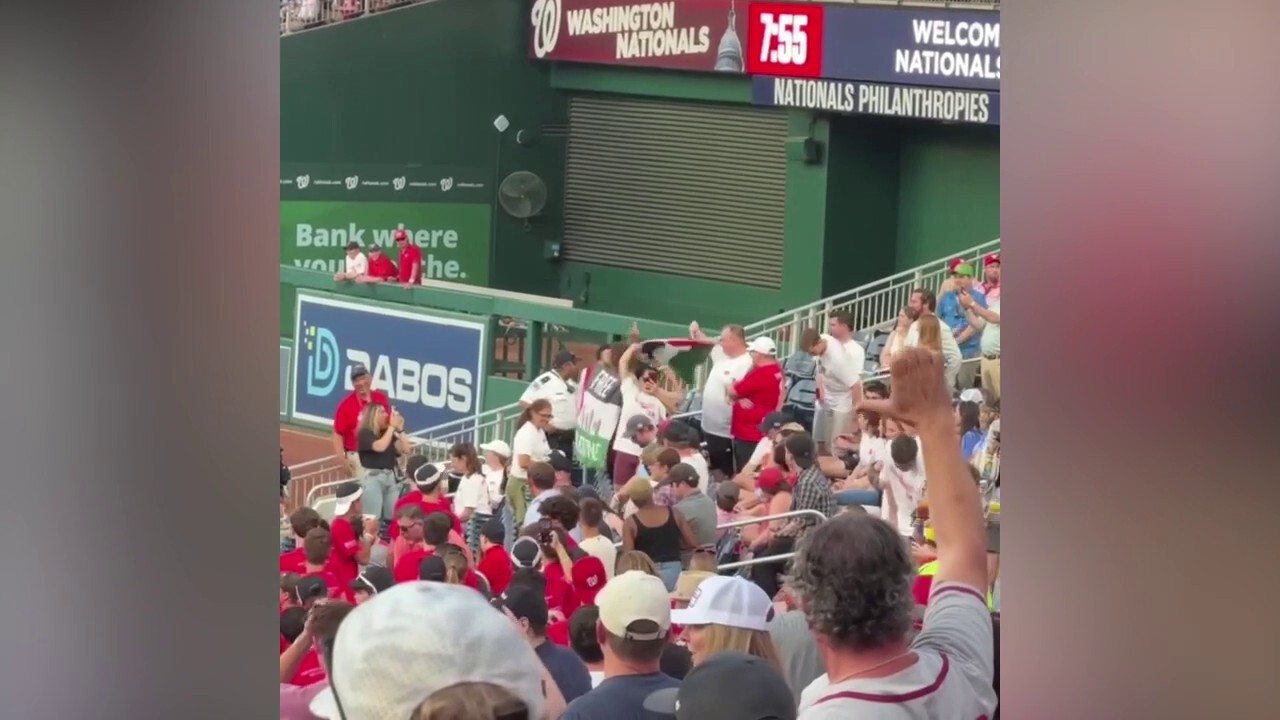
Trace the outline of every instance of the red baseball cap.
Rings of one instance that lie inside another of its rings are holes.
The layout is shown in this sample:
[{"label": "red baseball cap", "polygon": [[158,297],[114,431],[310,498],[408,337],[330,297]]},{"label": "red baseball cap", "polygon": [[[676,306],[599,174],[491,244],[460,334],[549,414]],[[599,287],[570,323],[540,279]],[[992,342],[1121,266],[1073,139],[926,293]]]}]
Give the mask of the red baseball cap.
[{"label": "red baseball cap", "polygon": [[966,262],[964,258],[955,258],[948,262],[948,271],[950,274],[954,274],[956,268],[960,265]]},{"label": "red baseball cap", "polygon": [[396,230],[393,235],[394,241],[408,240],[408,235],[407,231],[402,228]]},{"label": "red baseball cap", "polygon": [[789,483],[783,473],[782,469],[777,466],[770,466],[761,470],[758,474],[756,480],[757,487],[763,492],[769,494],[774,494],[785,486],[789,486]]},{"label": "red baseball cap", "polygon": [[994,264],[1000,265],[1001,261],[999,253],[993,253],[988,255],[984,258],[983,265],[986,266]]}]

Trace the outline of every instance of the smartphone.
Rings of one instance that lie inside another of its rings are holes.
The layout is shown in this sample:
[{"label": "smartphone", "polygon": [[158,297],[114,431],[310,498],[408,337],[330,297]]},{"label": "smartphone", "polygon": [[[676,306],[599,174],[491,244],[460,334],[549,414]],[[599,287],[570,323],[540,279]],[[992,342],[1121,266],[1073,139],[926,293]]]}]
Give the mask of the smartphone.
[{"label": "smartphone", "polygon": [[551,519],[544,517],[539,520],[539,540],[542,545],[551,545],[552,525]]}]

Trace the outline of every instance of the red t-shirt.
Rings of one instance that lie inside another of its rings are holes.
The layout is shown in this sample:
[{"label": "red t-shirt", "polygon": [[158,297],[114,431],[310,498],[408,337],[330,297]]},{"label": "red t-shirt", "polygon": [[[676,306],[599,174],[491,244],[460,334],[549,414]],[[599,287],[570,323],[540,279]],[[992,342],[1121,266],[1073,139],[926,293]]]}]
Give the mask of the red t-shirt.
[{"label": "red t-shirt", "polygon": [[[607,575],[602,561],[598,558],[585,554],[573,561],[571,581],[575,596],[579,604],[594,604],[595,598],[607,581]],[[558,562],[547,567],[543,573],[549,578],[553,575],[564,581],[563,570]]]},{"label": "red t-shirt", "polygon": [[477,566],[478,571],[488,580],[492,594],[500,595],[506,590],[510,583],[514,570],[511,558],[502,545],[494,545],[484,552]]},{"label": "red t-shirt", "polygon": [[291,551],[281,553],[280,558],[280,570],[281,574],[290,573],[296,573],[301,574],[305,573],[305,554],[303,548],[299,547]]},{"label": "red t-shirt", "polygon": [[368,259],[368,268],[367,275],[377,278],[386,279],[394,279],[398,278],[398,270],[396,265],[384,251],[375,257],[371,255]]},{"label": "red t-shirt", "polygon": [[406,242],[405,246],[399,250],[399,259],[398,278],[401,283],[420,284],[422,277],[422,259],[421,250],[411,242]]},{"label": "red t-shirt", "polygon": [[543,568],[546,578],[546,589],[545,594],[548,610],[558,610],[567,619],[580,607],[581,603],[576,594],[574,587],[565,580],[563,572],[558,563],[554,563]]},{"label": "red t-shirt", "polygon": [[314,650],[308,650],[301,662],[298,669],[289,684],[304,687],[326,680],[326,676],[318,655]]},{"label": "red t-shirt", "polygon": [[564,647],[569,647],[569,622],[567,620],[553,622],[548,624],[546,630],[546,639],[556,645]]},{"label": "red t-shirt", "polygon": [[360,548],[358,537],[355,529],[346,517],[337,517],[330,523],[331,541],[332,547],[329,564],[332,572],[341,582],[349,582],[357,577],[359,573],[359,568],[355,557]]},{"label": "red t-shirt", "polygon": [[[774,362],[760,366],[754,366],[732,387],[738,398],[732,405],[731,432],[733,439],[749,442],[759,442],[765,435],[758,429],[765,416],[777,409],[781,396],[783,375],[781,366]],[[749,409],[740,402],[744,399],[750,400],[752,405]]]},{"label": "red t-shirt", "polygon": [[353,592],[350,588],[349,581],[344,582],[338,577],[337,573],[332,570],[332,565],[327,565],[325,570],[317,572],[308,572],[302,576],[316,576],[321,578],[325,583],[328,588],[328,599],[339,599],[354,603],[354,597]]},{"label": "red t-shirt", "polygon": [[[434,512],[443,512],[451,518],[453,530],[463,536],[463,529],[460,521],[454,513],[451,504],[447,499],[433,500],[425,500],[421,491],[415,490],[398,499],[394,506],[394,515],[398,517],[399,510],[406,505],[416,504],[423,510],[424,516],[429,515]],[[390,538],[394,540],[399,537],[400,531],[398,521],[393,521],[389,527]]]},{"label": "red t-shirt", "polygon": [[393,577],[395,584],[420,580],[420,566],[423,559],[435,553],[433,550],[418,548],[404,553],[393,567]]},{"label": "red t-shirt", "polygon": [[[356,435],[360,415],[369,403],[362,400],[356,393],[352,392],[340,402],[335,411],[333,427],[335,434],[342,436],[344,451],[349,452],[357,451]],[[371,389],[369,402],[374,402],[382,406],[387,413],[391,412],[389,400],[385,394]]]}]

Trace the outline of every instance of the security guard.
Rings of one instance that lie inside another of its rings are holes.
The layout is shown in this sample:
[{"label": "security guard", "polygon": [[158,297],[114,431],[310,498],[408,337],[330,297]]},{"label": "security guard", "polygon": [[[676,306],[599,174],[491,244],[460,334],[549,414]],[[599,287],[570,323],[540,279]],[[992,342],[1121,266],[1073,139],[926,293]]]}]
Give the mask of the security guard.
[{"label": "security guard", "polygon": [[553,416],[546,434],[548,445],[554,450],[560,450],[566,457],[573,458],[574,433],[576,422],[578,384],[574,381],[578,371],[578,359],[570,351],[562,350],[556,354],[551,368],[534,379],[526,389],[519,400],[523,408],[540,399],[547,399],[552,407]]}]

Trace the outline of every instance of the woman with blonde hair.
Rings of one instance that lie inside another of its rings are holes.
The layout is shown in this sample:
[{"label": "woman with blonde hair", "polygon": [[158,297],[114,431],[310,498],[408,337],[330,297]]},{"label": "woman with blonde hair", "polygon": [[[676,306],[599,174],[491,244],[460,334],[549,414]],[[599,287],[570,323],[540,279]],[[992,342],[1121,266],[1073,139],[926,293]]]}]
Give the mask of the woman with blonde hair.
[{"label": "woman with blonde hair", "polygon": [[675,589],[676,581],[682,569],[681,551],[686,548],[691,549],[697,546],[696,539],[691,528],[681,514],[673,508],[660,506],[654,502],[654,490],[648,478],[633,477],[622,487],[621,494],[636,506],[636,512],[625,520],[623,530],[623,550],[641,550],[652,559],[669,593]]},{"label": "woman with blonde hair", "polygon": [[636,570],[653,576],[660,577],[657,568],[651,559],[643,552],[633,550],[629,551],[625,550],[618,555],[615,570],[615,575],[619,575],[629,571]]},{"label": "woman with blonde hair", "polygon": [[769,623],[774,613],[772,600],[757,584],[739,576],[714,576],[701,581],[688,606],[671,611],[671,622],[684,627],[687,641],[695,667],[719,652],[730,651],[743,652],[765,660],[784,672],[769,632]]},{"label": "woman with blonde hair", "polygon": [[359,461],[365,472],[362,482],[361,501],[365,514],[377,516],[383,525],[389,524],[394,516],[396,502],[399,498],[399,484],[397,474],[400,457],[408,455],[411,450],[410,442],[404,432],[404,418],[393,408],[390,414],[379,404],[371,403],[361,413],[356,440]]}]

